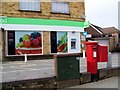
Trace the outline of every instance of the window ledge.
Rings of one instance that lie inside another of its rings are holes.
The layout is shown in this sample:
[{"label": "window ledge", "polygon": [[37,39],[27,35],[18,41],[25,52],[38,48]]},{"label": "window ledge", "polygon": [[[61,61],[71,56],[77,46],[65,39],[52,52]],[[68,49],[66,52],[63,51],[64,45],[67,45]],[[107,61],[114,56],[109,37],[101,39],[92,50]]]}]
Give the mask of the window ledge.
[{"label": "window ledge", "polygon": [[37,11],[27,10],[19,10],[17,11],[24,12],[36,12],[41,13],[41,11]]},{"label": "window ledge", "polygon": [[51,14],[59,14],[66,15],[70,15],[70,13],[65,13],[55,12],[51,12]]}]

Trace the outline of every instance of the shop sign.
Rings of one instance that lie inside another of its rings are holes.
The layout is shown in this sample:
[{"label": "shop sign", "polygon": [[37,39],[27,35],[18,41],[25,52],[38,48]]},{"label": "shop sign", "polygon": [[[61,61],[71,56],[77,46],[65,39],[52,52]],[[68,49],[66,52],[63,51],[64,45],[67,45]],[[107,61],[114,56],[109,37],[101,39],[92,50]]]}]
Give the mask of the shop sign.
[{"label": "shop sign", "polygon": [[7,17],[5,16],[0,16],[0,24],[8,23],[7,22]]}]

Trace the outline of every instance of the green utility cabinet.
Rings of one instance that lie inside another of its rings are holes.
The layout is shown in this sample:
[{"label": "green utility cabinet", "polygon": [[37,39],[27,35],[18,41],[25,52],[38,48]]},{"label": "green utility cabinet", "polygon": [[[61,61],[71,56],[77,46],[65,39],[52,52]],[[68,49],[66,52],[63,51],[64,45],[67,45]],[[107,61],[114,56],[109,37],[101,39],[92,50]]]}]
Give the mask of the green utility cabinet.
[{"label": "green utility cabinet", "polygon": [[80,70],[79,63],[80,55],[78,54],[66,54],[64,55],[55,55],[54,58],[55,71],[55,75],[58,81],[68,80],[79,79],[80,77]]}]

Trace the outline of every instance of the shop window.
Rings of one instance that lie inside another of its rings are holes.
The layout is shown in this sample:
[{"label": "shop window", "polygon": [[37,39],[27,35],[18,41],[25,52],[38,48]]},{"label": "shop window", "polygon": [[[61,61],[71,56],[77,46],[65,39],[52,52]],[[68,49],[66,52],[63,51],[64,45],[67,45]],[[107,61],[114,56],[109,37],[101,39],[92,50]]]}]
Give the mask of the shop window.
[{"label": "shop window", "polygon": [[66,49],[68,49],[67,42],[67,32],[57,32],[57,52],[64,52],[65,53],[69,51]]},{"label": "shop window", "polygon": [[67,53],[68,52],[67,39],[67,32],[53,32],[52,30],[51,35],[51,53]]},{"label": "shop window", "polygon": [[76,49],[76,39],[71,39],[71,49]]},{"label": "shop window", "polygon": [[54,0],[52,3],[52,13],[58,13],[69,14],[69,3],[67,2],[57,2],[57,0]]},{"label": "shop window", "polygon": [[[21,31],[8,31],[8,55],[16,55],[31,54],[36,54],[34,55],[39,54],[37,55],[42,54],[42,32],[35,32]],[[12,53],[11,51],[12,49]]]},{"label": "shop window", "polygon": [[19,2],[19,6],[20,10],[31,11],[40,11],[40,0],[20,0]]}]

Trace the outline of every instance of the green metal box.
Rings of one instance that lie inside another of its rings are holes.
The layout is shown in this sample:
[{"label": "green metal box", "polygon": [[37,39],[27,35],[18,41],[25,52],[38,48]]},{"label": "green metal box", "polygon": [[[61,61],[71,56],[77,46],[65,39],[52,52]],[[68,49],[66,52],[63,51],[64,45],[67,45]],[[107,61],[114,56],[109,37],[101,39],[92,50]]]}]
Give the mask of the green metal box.
[{"label": "green metal box", "polygon": [[56,69],[55,73],[56,71],[56,76],[58,81],[66,80],[79,79],[80,78],[80,74],[79,59],[79,54],[67,54],[65,55],[56,55],[55,58],[55,71]]}]

